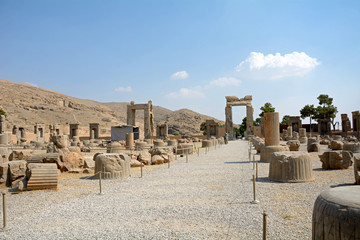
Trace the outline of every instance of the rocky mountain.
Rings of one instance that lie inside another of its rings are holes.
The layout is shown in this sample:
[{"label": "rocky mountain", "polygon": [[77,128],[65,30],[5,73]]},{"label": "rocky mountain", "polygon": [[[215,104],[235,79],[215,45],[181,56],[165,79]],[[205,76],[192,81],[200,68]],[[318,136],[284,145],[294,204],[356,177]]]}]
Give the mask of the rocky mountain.
[{"label": "rocky mountain", "polygon": [[[87,128],[89,123],[96,122],[100,123],[103,134],[110,132],[110,127],[121,124],[126,124],[126,116],[127,102],[117,102],[103,103],[91,100],[81,99],[68,96],[58,92],[34,86],[24,83],[16,83],[5,80],[0,80],[0,106],[7,114],[7,127],[10,128],[14,125],[26,127],[28,131],[33,131],[33,126],[37,123],[45,123],[46,125],[56,123],[60,124],[64,127],[71,123],[80,123],[82,127]],[[200,124],[208,119],[212,119],[217,120],[211,117],[186,109],[174,111],[158,106],[153,106],[153,111],[155,120],[155,124],[167,122],[169,126],[169,133],[176,131],[183,135],[193,134],[201,134],[200,129]],[[143,127],[143,111],[137,111],[136,120],[138,126]]]}]

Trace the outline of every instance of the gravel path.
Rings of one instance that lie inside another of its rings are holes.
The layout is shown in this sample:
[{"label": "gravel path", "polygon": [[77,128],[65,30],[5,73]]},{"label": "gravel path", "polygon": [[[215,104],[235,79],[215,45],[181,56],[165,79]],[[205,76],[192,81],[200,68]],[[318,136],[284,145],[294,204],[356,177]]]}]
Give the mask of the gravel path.
[{"label": "gravel path", "polygon": [[207,154],[191,155],[187,164],[184,157],[172,162],[170,170],[166,164],[156,167],[146,168],[144,178],[139,178],[139,169],[133,170],[132,177],[123,181],[115,180],[103,181],[103,195],[98,195],[98,180],[79,179],[79,175],[66,175],[60,178],[58,191],[35,191],[16,194],[7,194],[8,230],[0,233],[0,239],[172,239],[262,239],[262,211],[266,211],[268,215],[268,239],[310,239],[312,209],[315,199],[321,191],[333,186],[354,182],[352,169],[333,171],[320,171],[321,164],[315,153],[313,163],[315,182],[290,184],[284,183],[272,183],[267,180],[269,164],[259,163],[258,197],[261,204],[250,204],[252,197],[252,164],[248,162],[248,143],[244,141],[233,141],[219,148],[213,149]]}]

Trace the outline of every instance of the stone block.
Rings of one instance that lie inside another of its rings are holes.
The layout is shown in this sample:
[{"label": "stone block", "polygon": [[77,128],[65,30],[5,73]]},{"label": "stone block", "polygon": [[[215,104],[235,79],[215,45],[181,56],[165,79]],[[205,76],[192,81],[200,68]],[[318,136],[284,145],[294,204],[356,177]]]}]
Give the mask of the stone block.
[{"label": "stone block", "polygon": [[130,158],[127,154],[119,153],[104,153],[96,156],[95,163],[95,173],[94,178],[99,178],[99,174],[95,174],[99,172],[101,173],[103,179],[113,179],[118,178],[123,179],[129,177],[130,173],[130,163],[131,159]]},{"label": "stone block", "polygon": [[271,161],[271,157],[272,153],[276,152],[285,151],[289,151],[289,148],[286,146],[279,145],[277,146],[264,146],[261,148],[260,157],[260,161],[265,162],[269,162]]},{"label": "stone block", "polygon": [[329,148],[333,150],[342,150],[343,148],[343,144],[344,146],[343,142],[336,140],[332,140],[329,145]]},{"label": "stone block", "polygon": [[300,141],[298,140],[291,140],[287,142],[288,148],[289,146],[290,151],[299,151],[300,145]]},{"label": "stone block", "polygon": [[299,140],[301,144],[307,144],[308,138],[306,137],[300,137]]},{"label": "stone block", "polygon": [[319,156],[322,163],[322,167],[324,170],[333,169],[346,169],[350,166],[352,165],[352,161],[348,159],[350,158],[343,159],[342,151],[338,151],[327,151],[323,153],[323,154]]},{"label": "stone block", "polygon": [[284,152],[274,152],[271,156],[270,166],[269,173],[269,180],[273,181],[286,182],[306,182],[312,180],[312,166],[308,152],[290,152],[286,151]]}]

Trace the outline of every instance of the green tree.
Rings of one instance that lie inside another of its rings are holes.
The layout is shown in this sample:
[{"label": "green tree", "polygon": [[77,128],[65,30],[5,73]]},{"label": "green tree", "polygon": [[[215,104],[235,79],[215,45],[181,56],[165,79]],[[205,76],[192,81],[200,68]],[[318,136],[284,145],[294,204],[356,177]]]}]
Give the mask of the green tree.
[{"label": "green tree", "polygon": [[7,113],[2,109],[0,109],[0,115],[5,115],[3,116],[7,117]]},{"label": "green tree", "polygon": [[203,131],[203,135],[207,135],[207,127],[206,122],[202,122],[200,126],[200,131]]},{"label": "green tree", "polygon": [[289,123],[289,117],[291,116],[287,115],[284,115],[280,124],[283,125],[288,125]]},{"label": "green tree", "polygon": [[273,107],[271,103],[267,102],[259,109],[262,111],[259,115],[261,117],[265,116],[264,115],[264,113],[269,112],[275,112],[275,107]]},{"label": "green tree", "polygon": [[260,126],[261,122],[261,118],[256,118],[256,120],[254,122],[254,126]]},{"label": "green tree", "polygon": [[172,135],[176,136],[180,136],[179,132],[176,131],[172,133],[174,134]]},{"label": "green tree", "polygon": [[336,117],[337,112],[338,114],[337,106],[336,108],[333,104],[333,98],[331,98],[326,94],[320,94],[318,98],[317,98],[319,101],[319,105],[321,105],[316,108],[316,114],[315,112],[314,118],[318,120],[319,119],[330,119],[331,123],[333,127],[333,130],[335,130],[335,127],[336,123],[334,122]]},{"label": "green tree", "polygon": [[239,130],[239,135],[244,136],[244,135],[246,131],[247,125],[246,120],[247,122],[247,118],[245,117],[244,117],[241,124],[240,123]]},{"label": "green tree", "polygon": [[313,106],[315,105],[306,105],[300,110],[301,118],[304,119],[307,117],[310,117],[310,137],[311,135],[311,123],[312,117],[313,119],[317,111],[315,107]]}]

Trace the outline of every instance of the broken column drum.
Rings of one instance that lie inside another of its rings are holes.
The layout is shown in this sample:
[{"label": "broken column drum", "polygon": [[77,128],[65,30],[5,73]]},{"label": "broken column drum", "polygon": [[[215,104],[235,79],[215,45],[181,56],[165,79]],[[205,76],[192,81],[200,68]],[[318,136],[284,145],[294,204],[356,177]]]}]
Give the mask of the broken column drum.
[{"label": "broken column drum", "polygon": [[264,113],[264,125],[265,145],[261,149],[260,157],[260,161],[266,162],[270,162],[271,158],[271,154],[274,152],[283,151],[288,151],[289,149],[288,147],[280,145],[280,141],[279,120],[279,113],[277,112],[270,112],[268,113]]},{"label": "broken column drum", "polygon": [[6,130],[5,120],[5,116],[4,115],[0,115],[0,134],[3,134]]},{"label": "broken column drum", "polygon": [[271,157],[269,172],[269,180],[273,181],[284,182],[306,182],[312,180],[312,167],[309,154],[306,152],[293,152],[285,151],[283,152],[274,152]]},{"label": "broken column drum", "polygon": [[126,148],[129,149],[134,149],[134,133],[126,133]]},{"label": "broken column drum", "polygon": [[73,139],[74,137],[77,138],[79,137],[79,124],[70,124],[70,139]]},{"label": "broken column drum", "polygon": [[300,128],[299,131],[299,135],[300,135],[299,139],[300,143],[304,143],[305,144],[307,143],[306,128]]},{"label": "broken column drum", "polygon": [[320,193],[320,194],[316,200],[314,206],[312,220],[312,240],[335,239],[360,239],[360,186],[343,186],[341,187],[335,187]]},{"label": "broken column drum", "polygon": [[95,161],[95,173],[94,178],[99,178],[99,174],[95,174],[101,171],[101,177],[104,179],[119,179],[117,178],[123,179],[129,177],[130,173],[130,158],[127,154],[119,153],[104,153],[96,156]]}]

